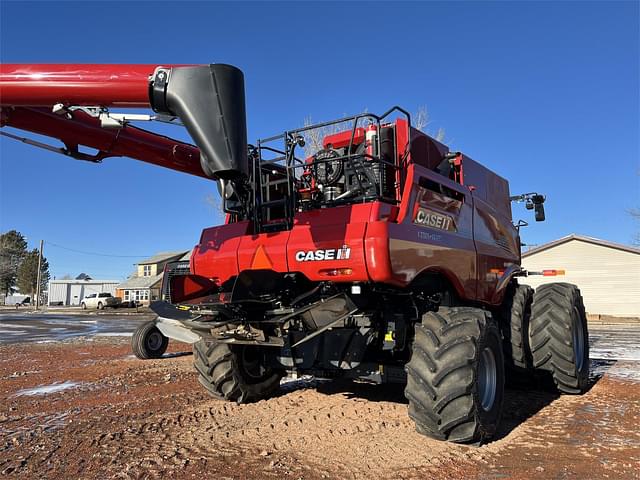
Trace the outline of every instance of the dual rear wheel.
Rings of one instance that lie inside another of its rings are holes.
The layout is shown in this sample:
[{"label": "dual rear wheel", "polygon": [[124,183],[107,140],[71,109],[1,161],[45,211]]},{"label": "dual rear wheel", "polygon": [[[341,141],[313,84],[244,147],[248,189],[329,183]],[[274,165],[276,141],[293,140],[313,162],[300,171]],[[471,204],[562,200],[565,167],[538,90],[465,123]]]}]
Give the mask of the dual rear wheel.
[{"label": "dual rear wheel", "polygon": [[437,312],[427,312],[416,326],[411,359],[406,366],[408,380],[405,393],[409,403],[409,416],[415,421],[417,431],[433,438],[461,443],[482,443],[496,434],[502,411],[505,377],[505,366],[515,374],[525,375],[535,370],[549,372],[558,390],[563,393],[576,394],[584,392],[588,385],[589,352],[586,316],[580,290],[574,285],[563,283],[542,285],[534,292],[530,287],[514,285],[507,293],[499,327],[491,314],[481,309],[468,307],[442,308]]},{"label": "dual rear wheel", "polygon": [[531,320],[529,328],[529,338],[533,367],[550,373],[559,392],[569,394],[581,394],[588,388],[589,360],[589,340],[585,309],[579,289],[574,285],[566,283],[553,283],[540,286],[536,291],[533,298]]}]

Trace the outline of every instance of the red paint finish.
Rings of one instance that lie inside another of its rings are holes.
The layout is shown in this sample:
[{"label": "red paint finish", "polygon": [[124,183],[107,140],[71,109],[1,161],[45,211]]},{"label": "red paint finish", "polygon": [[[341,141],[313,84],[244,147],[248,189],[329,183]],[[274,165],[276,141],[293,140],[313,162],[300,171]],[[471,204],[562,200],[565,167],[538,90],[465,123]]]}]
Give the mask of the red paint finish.
[{"label": "red paint finish", "polygon": [[191,273],[208,277],[220,285],[239,273],[237,256],[240,243],[243,237],[249,234],[250,222],[244,221],[205,229],[202,233],[199,245],[194,248],[191,258]]},{"label": "red paint finish", "polygon": [[[191,273],[206,276],[220,285],[244,270],[269,268],[278,272],[300,272],[313,281],[331,280],[336,281],[371,281],[368,273],[364,248],[364,240],[370,215],[375,202],[334,208],[331,216],[320,210],[296,214],[294,227],[289,231],[251,235],[249,221],[209,228],[203,231],[200,243],[193,251],[191,259]],[[333,257],[337,257],[337,251],[346,245],[349,258],[337,258],[302,261],[302,253],[331,250]],[[382,211],[382,215],[389,216],[392,208],[376,206],[376,211]]]},{"label": "red paint finish", "polygon": [[238,271],[258,269],[264,269],[267,264],[271,264],[270,269],[279,272],[288,272],[286,250],[287,252],[287,242],[290,232],[287,231],[272,233],[266,233],[258,235],[247,235],[242,237],[239,244],[237,252]]},{"label": "red paint finish", "polygon": [[171,296],[173,302],[181,302],[197,298],[205,295],[216,289],[217,285],[210,280],[204,277],[196,275],[178,275],[171,278],[170,282]]},{"label": "red paint finish", "polygon": [[[244,270],[269,268],[279,272],[300,272],[313,281],[330,280],[336,282],[375,282],[403,288],[410,285],[426,273],[435,272],[447,277],[460,298],[494,304],[499,303],[504,280],[488,268],[500,268],[513,273],[512,260],[517,261],[515,250],[517,233],[503,217],[502,208],[494,208],[485,201],[488,185],[479,185],[475,191],[413,161],[407,151],[399,147],[398,160],[404,164],[399,206],[377,202],[349,205],[296,213],[292,230],[251,236],[249,228],[232,225],[205,230],[203,240],[209,243],[215,231],[218,246],[215,255],[209,253],[207,248],[199,247],[193,258],[195,273],[214,275],[218,282],[225,282]],[[436,215],[449,218],[447,230],[416,223],[416,215],[420,209],[426,209]],[[401,146],[408,133],[407,123],[399,119],[396,123],[396,144]],[[477,180],[488,173],[473,161],[472,170]],[[328,143],[339,144],[349,139],[344,134],[332,135]],[[336,258],[339,249],[348,249],[348,258]],[[474,239],[474,228],[482,233]]]},{"label": "red paint finish", "polygon": [[[449,279],[461,297],[467,299],[476,299],[476,250],[473,238],[472,222],[473,214],[473,201],[471,193],[464,187],[436,173],[421,166],[413,164],[409,166],[397,224],[388,224],[389,252],[395,284],[408,285],[422,273],[431,272],[441,273]],[[455,228],[451,231],[419,225],[414,222],[418,208],[425,208],[437,214],[451,218]],[[434,187],[440,185],[459,197],[455,198],[420,186],[422,180],[429,180]]]},{"label": "red paint finish", "polygon": [[[4,106],[51,106],[57,103],[68,105],[135,107],[149,107],[148,85],[150,77],[154,72],[158,65],[78,64],[0,64],[0,104]],[[170,67],[175,65],[164,65]]]},{"label": "red paint finish", "polygon": [[[286,254],[290,271],[302,272],[308,279],[316,281],[328,280],[345,282],[362,281],[369,281],[364,250],[364,240],[367,224],[373,203],[367,203],[342,206],[333,208],[330,213],[326,210],[318,210],[300,213],[296,216],[294,226],[290,234]],[[329,251],[330,259],[316,260],[304,260],[302,256],[317,251]],[[348,258],[343,257],[347,250],[342,250],[342,254],[337,254],[344,246],[348,251]]]},{"label": "red paint finish", "polygon": [[[324,139],[323,144],[324,148],[328,148],[330,144],[333,149],[348,147],[351,142],[352,136],[352,131],[350,128],[349,130],[330,135],[327,135]],[[353,139],[352,145],[358,145],[362,143],[365,139],[365,129],[361,127],[357,127]]]}]

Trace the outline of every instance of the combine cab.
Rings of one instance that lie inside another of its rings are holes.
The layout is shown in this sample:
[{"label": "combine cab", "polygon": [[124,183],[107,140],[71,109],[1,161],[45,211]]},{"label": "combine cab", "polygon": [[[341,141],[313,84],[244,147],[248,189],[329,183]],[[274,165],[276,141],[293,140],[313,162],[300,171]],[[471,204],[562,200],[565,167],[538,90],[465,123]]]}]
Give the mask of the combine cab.
[{"label": "combine cab", "polygon": [[[134,337],[134,349],[140,358],[158,358],[165,350],[167,337],[193,343],[195,368],[201,383],[214,397],[237,402],[259,401],[278,389],[281,378],[289,373],[405,384],[410,414],[419,433],[456,442],[481,442],[494,436],[501,416],[505,369],[518,376],[545,370],[563,393],[580,393],[586,388],[588,373],[588,334],[582,298],[576,286],[562,283],[546,285],[535,291],[517,281],[528,274],[520,268],[520,232],[511,219],[511,200],[525,201],[542,220],[544,196],[535,193],[510,197],[508,182],[462,153],[455,152],[411,126],[410,114],[397,106],[380,115],[368,113],[293,130],[248,145],[246,137],[243,76],[239,70],[227,65],[155,67],[132,66],[128,80],[100,87],[87,85],[88,96],[78,99],[58,75],[43,83],[52,87],[43,91],[19,74],[26,66],[2,66],[2,124],[62,139],[67,147],[60,152],[82,160],[100,161],[108,156],[123,155],[216,180],[226,215],[225,225],[205,228],[188,264],[169,265],[165,273],[164,300],[151,305],[159,319],[141,328]],[[141,117],[113,113],[108,108],[126,103],[153,107],[153,119],[183,123],[196,143],[196,148],[130,126]],[[100,151],[96,158],[82,158],[77,147],[79,141]],[[322,137],[321,145],[309,152],[308,141]],[[98,78],[109,66],[92,66]]]}]

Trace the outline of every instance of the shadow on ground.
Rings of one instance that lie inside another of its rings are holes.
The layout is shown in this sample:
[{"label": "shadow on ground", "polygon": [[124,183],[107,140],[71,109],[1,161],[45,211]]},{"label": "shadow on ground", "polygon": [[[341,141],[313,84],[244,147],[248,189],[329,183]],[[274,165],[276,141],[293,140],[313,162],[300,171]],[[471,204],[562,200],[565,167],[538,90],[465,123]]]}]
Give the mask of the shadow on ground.
[{"label": "shadow on ground", "polygon": [[167,353],[163,354],[162,357],[163,359],[170,358],[174,358],[193,355],[193,351],[182,351],[184,352],[179,352]]},{"label": "shadow on ground", "polygon": [[[494,441],[508,436],[515,428],[559,398],[559,394],[555,389],[552,378],[544,372],[533,376],[525,376],[509,374],[505,390],[502,420]],[[283,386],[282,395],[292,391],[311,388],[315,388],[318,392],[327,395],[333,395],[340,394],[349,399],[360,399],[373,402],[390,402],[402,404],[409,404],[404,395],[404,385],[398,384],[377,385],[368,383],[345,380],[323,380],[308,378],[287,381]],[[591,360],[588,392],[616,362],[609,360]]]}]

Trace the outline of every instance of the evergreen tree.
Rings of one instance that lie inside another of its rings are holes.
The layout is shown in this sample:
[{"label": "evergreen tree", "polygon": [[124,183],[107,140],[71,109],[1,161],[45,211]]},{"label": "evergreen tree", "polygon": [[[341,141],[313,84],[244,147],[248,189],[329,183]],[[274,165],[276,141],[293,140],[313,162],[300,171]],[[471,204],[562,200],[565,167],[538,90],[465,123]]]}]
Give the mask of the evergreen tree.
[{"label": "evergreen tree", "polygon": [[27,252],[27,243],[23,235],[15,230],[0,234],[0,294],[11,295],[16,284],[18,268],[22,260],[25,256]]},{"label": "evergreen tree", "polygon": [[[21,293],[26,295],[30,295],[33,302],[36,291],[38,268],[38,260],[39,252],[36,248],[28,252],[20,264],[17,275],[17,285]],[[41,292],[45,290],[50,277],[48,261],[43,256],[41,267]]]}]

